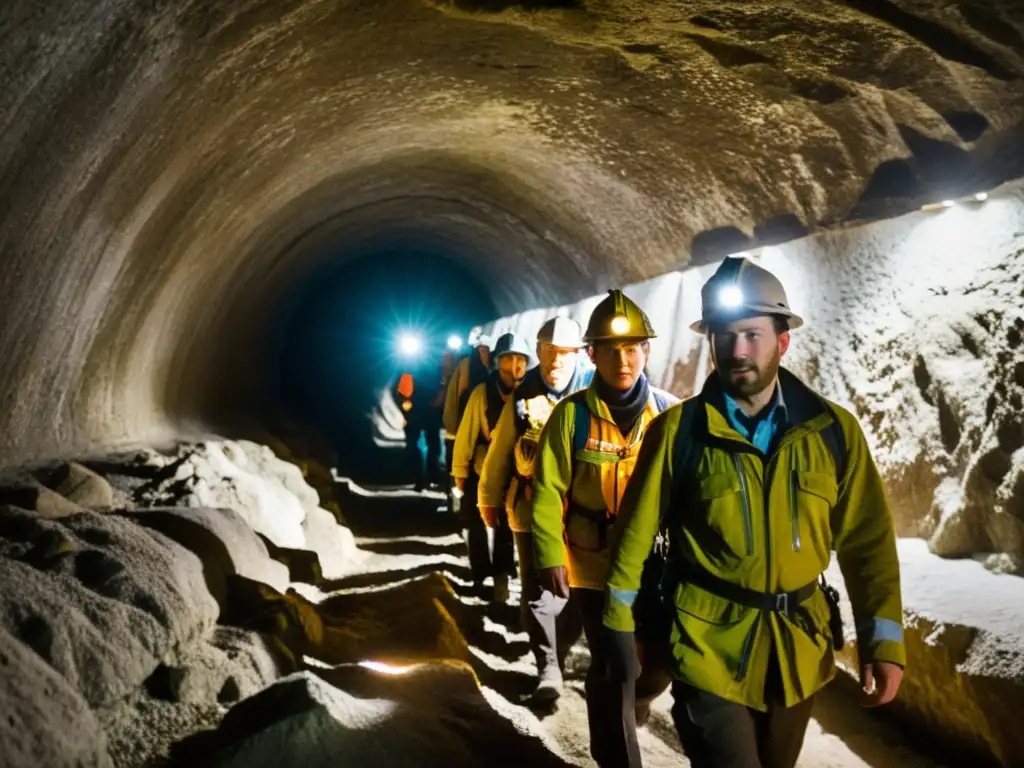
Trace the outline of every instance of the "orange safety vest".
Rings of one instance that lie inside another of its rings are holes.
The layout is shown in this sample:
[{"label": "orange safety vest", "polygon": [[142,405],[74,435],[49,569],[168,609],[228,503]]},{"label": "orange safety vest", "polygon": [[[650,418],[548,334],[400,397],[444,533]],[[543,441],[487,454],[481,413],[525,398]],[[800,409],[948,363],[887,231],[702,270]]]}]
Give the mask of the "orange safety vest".
[{"label": "orange safety vest", "polygon": [[414,391],[414,379],[412,374],[408,373],[403,373],[400,377],[396,390],[404,399],[411,399]]}]

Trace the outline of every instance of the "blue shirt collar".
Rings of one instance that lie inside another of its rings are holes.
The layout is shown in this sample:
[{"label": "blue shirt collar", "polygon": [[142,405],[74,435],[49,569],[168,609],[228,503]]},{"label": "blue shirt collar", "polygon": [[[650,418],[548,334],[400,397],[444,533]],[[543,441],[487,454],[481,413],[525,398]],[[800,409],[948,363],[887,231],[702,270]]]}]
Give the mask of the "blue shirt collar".
[{"label": "blue shirt collar", "polygon": [[773,398],[766,407],[768,412],[761,418],[756,419],[746,415],[735,400],[727,393],[723,393],[725,401],[727,419],[731,427],[754,445],[763,453],[767,453],[779,430],[786,422],[788,414],[780,383],[776,382]]}]

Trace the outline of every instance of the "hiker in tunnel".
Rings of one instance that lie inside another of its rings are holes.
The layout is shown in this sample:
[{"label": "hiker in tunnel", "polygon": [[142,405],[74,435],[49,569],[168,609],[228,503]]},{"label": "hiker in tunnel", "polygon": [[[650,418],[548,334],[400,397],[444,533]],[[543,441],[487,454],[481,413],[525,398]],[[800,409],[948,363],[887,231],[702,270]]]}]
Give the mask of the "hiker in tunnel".
[{"label": "hiker in tunnel", "polygon": [[529,360],[529,349],[524,340],[516,334],[508,333],[498,338],[493,351],[495,369],[484,383],[477,386],[470,395],[455,440],[452,469],[455,486],[463,495],[460,512],[467,532],[471,571],[475,590],[482,595],[486,591],[485,580],[491,577],[493,586],[490,596],[495,603],[505,603],[509,598],[509,579],[515,572],[515,566],[512,531],[506,519],[490,519],[486,525],[480,514],[477,495],[480,477],[492,434],[504,407],[525,377]]},{"label": "hiker in tunnel", "polygon": [[[400,374],[392,390],[392,397],[403,413],[407,465],[412,471],[415,478],[415,489],[420,492],[439,483],[441,462],[440,447],[441,412],[438,406],[438,395],[440,391],[440,371],[428,362],[419,361],[415,366],[409,364]],[[419,445],[421,435],[424,439],[426,448],[425,462]]]},{"label": "hiker in tunnel", "polygon": [[487,340],[481,337],[476,341],[470,353],[456,363],[453,371],[446,379],[443,413],[443,424],[453,455],[456,436],[470,396],[477,386],[485,382],[491,371],[491,350]]},{"label": "hiker in tunnel", "polygon": [[[837,595],[822,577],[834,548],[849,591],[856,623],[861,680],[868,707],[890,702],[899,690],[905,663],[899,569],[892,518],[881,479],[855,416],[810,389],[780,364],[790,344],[790,332],[803,322],[790,308],[783,286],[774,275],[744,258],[728,258],[702,288],[702,318],[691,327],[708,338],[715,368],[699,395],[670,410],[650,426],[622,505],[620,534],[608,573],[602,644],[612,679],[627,684],[635,675],[634,625],[646,611],[664,611],[671,617],[660,641],[670,647],[673,663],[673,717],[684,749],[694,768],[794,767],[798,760],[815,696],[835,675],[834,655],[844,645]],[[666,602],[637,600],[653,588],[643,573],[661,565],[661,578],[653,582]]]},{"label": "hiker in tunnel", "polygon": [[539,364],[529,372],[511,400],[505,405],[491,439],[480,480],[479,504],[482,517],[490,527],[496,526],[502,515],[506,515],[514,535],[522,592],[520,603],[520,625],[527,632],[537,667],[538,682],[532,698],[537,701],[559,698],[563,689],[562,667],[569,649],[582,632],[576,609],[540,586],[537,578],[531,523],[532,482],[535,474],[535,460],[540,434],[554,406],[565,397],[589,385],[593,371],[586,366],[579,353],[585,346],[579,324],[570,317],[556,317],[546,321],[538,332],[536,350]]},{"label": "hiker in tunnel", "polygon": [[[543,587],[564,602],[572,597],[580,611],[585,635],[594,657],[585,683],[591,754],[602,768],[640,763],[635,731],[636,720],[645,721],[653,699],[668,687],[669,679],[652,652],[633,693],[635,673],[618,681],[603,673],[601,649],[605,574],[609,559],[609,535],[646,432],[653,419],[678,399],[650,385],[644,374],[651,339],[656,335],[645,312],[619,290],[611,290],[592,312],[584,338],[596,369],[591,386],[557,403],[541,435],[533,491],[532,528],[538,579]],[[630,706],[627,718],[624,706],[635,701],[638,712]]]}]

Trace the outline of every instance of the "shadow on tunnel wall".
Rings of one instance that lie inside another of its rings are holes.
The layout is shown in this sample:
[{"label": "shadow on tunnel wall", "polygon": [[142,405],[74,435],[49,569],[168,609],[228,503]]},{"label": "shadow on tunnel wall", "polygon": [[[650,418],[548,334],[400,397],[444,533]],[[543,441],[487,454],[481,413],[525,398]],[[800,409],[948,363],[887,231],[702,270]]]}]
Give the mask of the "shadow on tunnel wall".
[{"label": "shadow on tunnel wall", "polygon": [[296,438],[321,444],[331,455],[340,472],[364,483],[412,482],[412,470],[404,460],[401,444],[384,448],[374,441],[373,415],[381,394],[410,363],[397,355],[397,335],[404,331],[417,332],[424,341],[424,351],[413,367],[426,376],[438,369],[448,335],[465,334],[473,324],[496,315],[489,289],[453,256],[420,244],[384,243],[356,253],[339,253],[305,278],[273,312],[280,320],[268,324],[270,400],[276,423],[288,432],[277,436],[286,441]]}]

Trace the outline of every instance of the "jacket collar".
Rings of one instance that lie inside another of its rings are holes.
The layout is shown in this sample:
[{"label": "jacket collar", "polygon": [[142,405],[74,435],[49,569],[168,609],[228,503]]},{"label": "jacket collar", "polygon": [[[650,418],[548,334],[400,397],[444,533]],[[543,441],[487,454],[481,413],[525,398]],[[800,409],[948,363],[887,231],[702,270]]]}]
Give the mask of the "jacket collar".
[{"label": "jacket collar", "polygon": [[[826,415],[830,413],[821,396],[811,389],[787,369],[780,367],[778,374],[777,401],[782,403],[786,412],[786,418],[783,426],[787,430],[800,426],[822,415]],[[727,418],[728,410],[727,401],[719,373],[715,371],[708,376],[701,392],[701,397],[716,413],[710,415],[708,424],[710,432],[731,437],[738,435],[729,424]]]}]

